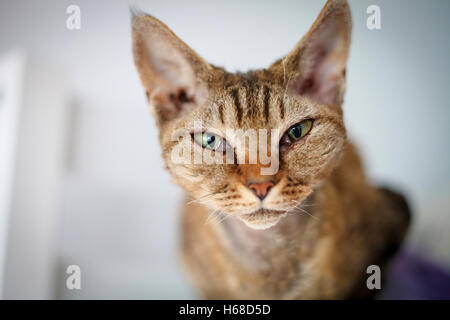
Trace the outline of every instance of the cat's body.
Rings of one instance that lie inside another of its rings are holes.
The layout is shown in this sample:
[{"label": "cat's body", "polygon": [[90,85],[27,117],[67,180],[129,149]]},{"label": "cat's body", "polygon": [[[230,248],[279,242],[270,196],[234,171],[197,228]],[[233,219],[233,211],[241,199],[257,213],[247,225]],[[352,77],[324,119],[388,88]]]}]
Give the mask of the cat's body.
[{"label": "cat's body", "polygon": [[[341,106],[345,90],[345,74],[351,30],[350,10],[345,0],[329,0],[308,33],[291,53],[268,68],[241,74],[231,74],[204,61],[157,19],[146,15],[133,18],[133,45],[135,60],[159,129],[163,158],[174,182],[181,186],[189,195],[183,215],[183,251],[186,263],[202,293],[209,298],[275,298],[288,299],[311,298],[347,298],[363,296],[367,266],[373,264],[382,265],[402,240],[408,225],[409,216],[407,206],[402,197],[386,190],[373,187],[367,182],[358,156],[353,146],[347,141]],[[261,155],[263,149],[270,156],[269,163],[260,157],[251,162],[253,155]],[[259,144],[245,143],[246,133],[253,134]],[[203,162],[205,156],[234,162]]]},{"label": "cat's body", "polygon": [[364,298],[370,293],[364,291],[368,275],[366,271],[368,266],[374,264],[380,266],[382,271],[387,258],[394,253],[402,240],[407,228],[409,218],[407,206],[402,198],[385,190],[372,187],[365,180],[358,156],[352,146],[348,144],[340,165],[335,169],[330,178],[311,194],[303,209],[284,218],[274,227],[267,230],[254,230],[249,228],[241,221],[226,217],[222,222],[208,221],[211,210],[201,205],[187,202],[183,215],[183,252],[186,263],[202,293],[208,298],[217,299],[283,299]]}]

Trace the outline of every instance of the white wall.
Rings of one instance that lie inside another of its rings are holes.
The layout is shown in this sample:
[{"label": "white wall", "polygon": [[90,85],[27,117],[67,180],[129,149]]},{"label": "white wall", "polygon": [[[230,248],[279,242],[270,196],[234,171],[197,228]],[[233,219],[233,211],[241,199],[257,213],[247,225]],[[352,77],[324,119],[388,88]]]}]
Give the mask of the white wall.
[{"label": "white wall", "polygon": [[49,299],[55,296],[56,276],[59,259],[58,255],[62,194],[62,185],[65,166],[67,94],[64,77],[50,65],[33,62],[33,59],[19,54],[16,58],[20,64],[19,75],[21,81],[17,84],[22,90],[20,100],[16,106],[17,120],[13,137],[16,144],[12,151],[14,158],[14,165],[9,168],[10,187],[9,206],[5,213],[9,214],[8,221],[6,256],[3,272],[4,279],[2,289],[4,299]]},{"label": "white wall", "polygon": [[4,281],[6,262],[8,237],[8,233],[10,221],[10,215],[12,202],[13,180],[13,176],[15,165],[18,135],[18,130],[24,75],[25,57],[20,52],[14,51],[1,56],[0,59],[0,158],[0,299],[3,293],[1,289],[4,287]]},{"label": "white wall", "polygon": [[[64,278],[64,265],[79,264],[83,269],[84,285],[81,292],[70,292],[61,287],[59,295],[63,297],[166,297],[181,298],[193,296],[176,257],[178,204],[182,193],[171,184],[161,162],[156,129],[147,109],[145,99],[132,62],[128,3],[124,1],[40,1],[39,6],[26,1],[9,1],[0,2],[0,51],[19,45],[40,59],[50,62],[67,74],[74,99],[72,146],[64,189],[63,227],[60,245],[61,267],[58,277]],[[345,106],[345,119],[351,135],[363,153],[370,175],[374,180],[393,185],[407,192],[415,211],[416,225],[411,241],[425,248],[424,252],[449,263],[450,212],[448,204],[450,167],[447,123],[450,118],[449,63],[450,43],[448,39],[450,2],[443,0],[424,1],[350,0],[354,19],[353,43],[348,71],[348,87]],[[136,1],[142,9],[163,20],[183,39],[210,62],[233,70],[263,67],[287,53],[306,31],[322,7],[324,1],[159,1]],[[368,31],[365,25],[366,7],[378,3],[382,10],[382,31]],[[66,6],[76,3],[81,6],[82,30],[70,31],[65,28]]]}]

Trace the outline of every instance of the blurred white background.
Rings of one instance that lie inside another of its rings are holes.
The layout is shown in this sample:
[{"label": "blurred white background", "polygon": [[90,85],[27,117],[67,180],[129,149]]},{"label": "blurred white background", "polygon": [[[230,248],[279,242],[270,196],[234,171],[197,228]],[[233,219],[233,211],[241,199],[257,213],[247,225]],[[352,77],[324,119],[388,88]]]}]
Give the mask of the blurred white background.
[{"label": "blurred white background", "polygon": [[[145,97],[134,66],[131,52],[129,4],[134,5],[162,20],[189,45],[207,60],[231,71],[265,67],[288,52],[309,28],[325,2],[313,0],[273,1],[155,1],[44,1],[2,0],[0,4],[0,55],[16,48],[25,55],[27,70],[33,69],[35,80],[27,90],[39,91],[43,85],[49,93],[54,88],[65,94],[61,133],[63,137],[63,170],[58,173],[58,189],[53,200],[57,213],[49,218],[55,220],[42,225],[42,232],[55,235],[44,250],[51,251],[51,277],[45,285],[32,279],[39,277],[29,256],[22,249],[40,255],[32,234],[18,230],[41,219],[30,207],[20,219],[4,216],[5,228],[0,224],[0,234],[7,246],[4,264],[0,269],[4,276],[2,298],[197,298],[185,275],[178,256],[178,212],[181,206],[182,191],[170,182],[161,160],[156,128],[148,110]],[[395,187],[408,196],[414,213],[414,224],[408,241],[410,246],[450,268],[450,154],[448,124],[450,117],[450,42],[448,37],[450,2],[446,0],[419,1],[401,0],[350,0],[354,23],[353,41],[347,73],[348,81],[345,106],[345,119],[351,137],[359,146],[372,181]],[[82,272],[82,290],[66,290],[65,285],[65,268],[71,264],[80,265]],[[382,29],[370,31],[366,28],[367,6],[377,4],[381,9]],[[66,29],[66,9],[71,3],[81,7],[81,30]],[[33,187],[23,191],[21,201],[27,201],[27,196],[39,197],[46,185],[46,177],[33,181]],[[44,117],[46,99],[26,102]],[[64,83],[63,90],[49,83]],[[34,158],[23,159],[32,165]]]}]

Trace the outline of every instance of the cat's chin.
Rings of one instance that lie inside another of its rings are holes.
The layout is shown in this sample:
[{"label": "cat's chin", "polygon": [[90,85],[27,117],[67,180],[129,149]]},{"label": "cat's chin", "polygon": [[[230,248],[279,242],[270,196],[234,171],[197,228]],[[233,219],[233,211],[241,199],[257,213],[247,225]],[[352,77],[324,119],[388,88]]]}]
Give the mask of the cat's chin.
[{"label": "cat's chin", "polygon": [[285,214],[282,212],[270,210],[261,209],[255,212],[238,216],[239,219],[244,222],[246,226],[253,229],[260,230],[264,230],[273,227],[278,224],[278,223]]}]

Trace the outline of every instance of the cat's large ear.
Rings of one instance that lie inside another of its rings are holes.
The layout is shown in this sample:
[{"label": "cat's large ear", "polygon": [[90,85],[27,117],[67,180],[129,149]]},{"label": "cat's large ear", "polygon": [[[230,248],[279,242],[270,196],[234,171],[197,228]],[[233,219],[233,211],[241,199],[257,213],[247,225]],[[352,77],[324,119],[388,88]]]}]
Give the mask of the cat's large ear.
[{"label": "cat's large ear", "polygon": [[148,15],[133,16],[132,25],[133,53],[135,62],[153,112],[159,124],[177,117],[183,113],[205,102],[208,96],[207,85],[208,77],[212,67],[175,35],[167,26],[157,19]]},{"label": "cat's large ear", "polygon": [[345,79],[346,63],[348,55],[352,28],[350,8],[346,0],[329,0],[308,32],[296,46],[287,56],[270,67],[271,70],[279,74],[282,80],[294,93],[308,97],[321,104],[341,106],[345,90]]}]

